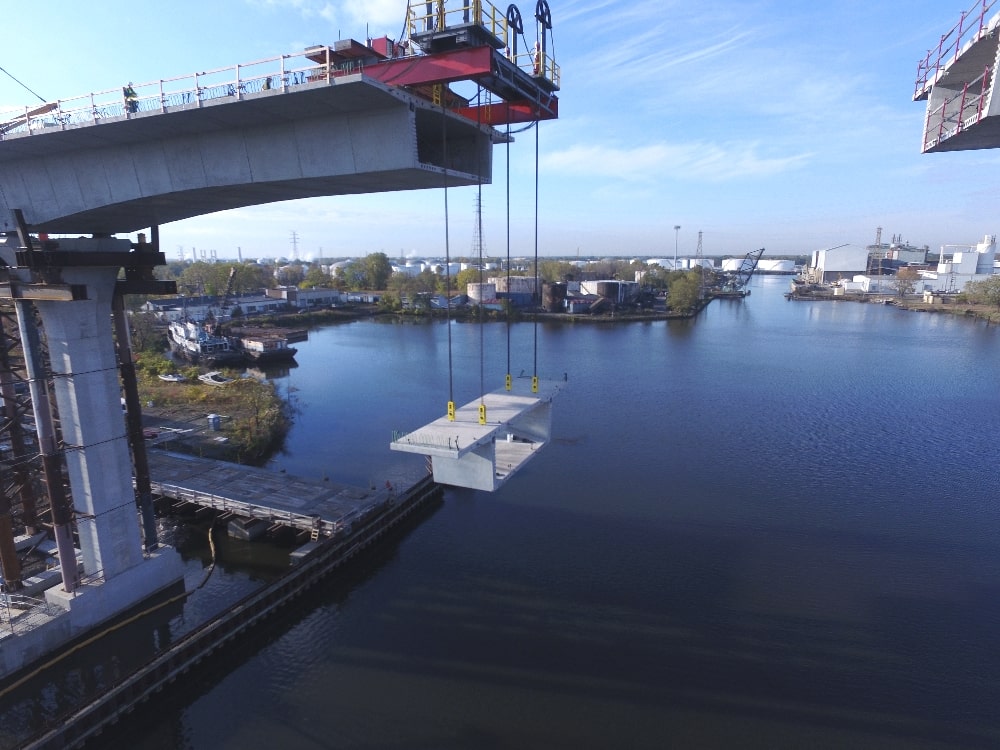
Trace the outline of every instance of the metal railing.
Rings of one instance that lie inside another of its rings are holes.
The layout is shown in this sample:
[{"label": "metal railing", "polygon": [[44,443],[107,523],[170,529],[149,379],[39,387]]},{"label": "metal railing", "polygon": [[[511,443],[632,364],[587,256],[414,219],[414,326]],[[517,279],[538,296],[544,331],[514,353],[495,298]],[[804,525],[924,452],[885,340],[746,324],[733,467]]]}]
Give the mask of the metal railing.
[{"label": "metal railing", "polygon": [[209,493],[205,493],[171,484],[153,481],[150,488],[154,493],[180,501],[211,508],[243,517],[265,520],[273,524],[279,524],[302,530],[317,530],[325,536],[331,536],[348,529],[353,521],[392,499],[392,493],[386,490],[373,490],[371,494],[371,502],[363,508],[355,509],[341,515],[335,520],[324,520],[319,517],[242,501]]},{"label": "metal railing", "polygon": [[285,92],[296,86],[332,80],[342,76],[362,72],[363,66],[356,62],[343,63],[331,60],[329,48],[325,52],[325,62],[318,63],[306,55],[323,55],[322,48],[304,51],[179,77],[137,84],[131,82],[121,87],[58,100],[41,106],[26,106],[23,111],[4,112],[5,122],[0,122],[0,140],[32,134],[72,128],[202,106],[210,102],[216,103],[226,100],[240,100],[246,96],[270,90]]},{"label": "metal railing", "polygon": [[506,15],[487,0],[463,0],[451,8],[447,7],[446,0],[409,0],[407,14],[407,22],[408,36],[429,32],[442,31],[448,28],[472,24],[481,26],[506,45],[508,41],[508,27]]},{"label": "metal railing", "polygon": [[507,58],[519,68],[533,76],[546,78],[558,88],[560,84],[561,69],[550,54],[538,55],[532,50],[519,52],[515,55],[509,51],[511,31],[505,13],[501,11],[488,0],[460,0],[456,5],[449,7],[446,0],[409,0],[407,14],[407,37],[442,31],[451,28],[477,24],[497,39],[508,49]]},{"label": "metal railing", "polygon": [[[222,68],[139,84],[129,82],[120,87],[0,113],[0,140],[146,116],[241,99],[267,91],[287,92],[293,88],[307,84],[330,83],[337,78],[364,72],[364,62],[337,60],[329,47],[320,46],[298,52]],[[453,9],[445,9],[444,0],[433,0],[429,3],[411,0],[407,25],[414,34],[428,23],[451,25],[465,23],[465,18],[487,30],[506,45],[508,37],[507,17],[487,0],[471,0]],[[538,60],[531,51],[518,54],[512,62],[533,75],[547,78],[558,86],[562,71],[548,53]],[[410,47],[403,54],[412,56],[416,51]],[[416,11],[422,7],[431,12],[423,14]]]},{"label": "metal railing", "polygon": [[958,57],[965,43],[976,40],[986,31],[988,26],[987,15],[999,0],[978,0],[969,10],[963,11],[957,24],[941,36],[938,46],[928,51],[924,59],[919,61],[913,99],[918,99],[925,94],[929,84],[933,84],[942,68]]},{"label": "metal railing", "polygon": [[15,635],[19,630],[24,633],[65,612],[62,608],[51,604],[44,599],[13,593],[0,593],[0,625],[4,625],[3,630],[8,630]]},{"label": "metal railing", "polygon": [[941,102],[939,106],[928,112],[923,146],[925,151],[933,147],[979,122],[985,114],[985,108],[992,80],[992,71],[988,66],[981,75],[965,84],[961,91]]}]

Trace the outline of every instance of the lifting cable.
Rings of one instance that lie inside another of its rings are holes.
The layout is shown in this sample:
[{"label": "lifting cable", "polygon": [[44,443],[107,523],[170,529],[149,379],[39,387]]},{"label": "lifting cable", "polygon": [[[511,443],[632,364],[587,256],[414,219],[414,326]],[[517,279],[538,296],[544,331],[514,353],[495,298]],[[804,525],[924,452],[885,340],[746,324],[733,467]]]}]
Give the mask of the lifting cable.
[{"label": "lifting cable", "polygon": [[36,97],[43,103],[47,103],[47,101],[37,93],[2,67],[0,67],[0,72],[2,72],[23,88]]},{"label": "lifting cable", "polygon": [[455,421],[455,407],[453,389],[453,355],[451,321],[451,295],[449,221],[448,200],[448,161],[447,138],[447,118],[442,84],[437,84],[436,88],[441,98],[440,102],[442,111],[442,147],[445,237],[446,261],[446,315],[448,362],[448,390],[447,417],[449,421]]},{"label": "lifting cable", "polygon": [[[482,222],[482,148],[477,148],[477,195],[476,199],[475,232],[478,253],[480,302],[479,309],[480,367],[480,390],[479,425],[486,425],[485,384],[485,345],[484,302],[483,296],[484,290],[484,268]],[[477,83],[476,107],[477,111],[477,127],[478,135],[482,136],[482,86]]]},{"label": "lifting cable", "polygon": [[507,303],[505,311],[506,325],[506,365],[505,388],[508,392],[512,390],[511,361],[511,319],[512,315],[511,294],[511,244],[510,225],[511,221],[510,212],[510,141],[511,137],[510,122],[510,107],[508,101],[505,106],[506,114],[505,154],[506,170],[506,255]]},{"label": "lifting cable", "polygon": [[[534,187],[534,266],[535,276],[533,298],[536,307],[534,316],[533,337],[533,371],[531,393],[538,393],[538,308],[540,301],[538,244],[539,200],[539,130],[537,119],[535,124],[535,164]],[[540,105],[536,110],[536,115],[540,117]]]}]

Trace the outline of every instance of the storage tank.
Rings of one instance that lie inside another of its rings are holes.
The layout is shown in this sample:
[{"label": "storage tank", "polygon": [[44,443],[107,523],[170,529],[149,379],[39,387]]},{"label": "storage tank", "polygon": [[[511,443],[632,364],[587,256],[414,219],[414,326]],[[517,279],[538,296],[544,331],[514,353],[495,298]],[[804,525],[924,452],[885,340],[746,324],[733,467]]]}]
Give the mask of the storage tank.
[{"label": "storage tank", "polygon": [[469,283],[467,286],[467,293],[470,299],[473,303],[480,304],[485,301],[491,301],[497,298],[496,283]]},{"label": "storage tank", "polygon": [[542,305],[544,310],[548,312],[556,312],[562,310],[564,301],[567,293],[567,285],[564,281],[543,285],[543,290]]},{"label": "storage tank", "polygon": [[757,267],[757,271],[762,273],[781,274],[789,274],[794,273],[794,261],[787,259],[759,259]]},{"label": "storage tank", "polygon": [[730,273],[739,271],[743,265],[744,259],[742,258],[727,258],[722,260],[721,267],[722,272]]}]

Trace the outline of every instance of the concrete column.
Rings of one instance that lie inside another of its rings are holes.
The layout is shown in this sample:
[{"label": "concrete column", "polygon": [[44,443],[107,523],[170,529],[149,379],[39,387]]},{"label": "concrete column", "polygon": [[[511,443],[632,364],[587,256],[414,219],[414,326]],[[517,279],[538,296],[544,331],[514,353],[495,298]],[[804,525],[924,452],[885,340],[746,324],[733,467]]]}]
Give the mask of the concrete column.
[{"label": "concrete column", "polygon": [[111,309],[118,268],[65,268],[61,276],[65,283],[86,285],[88,299],[77,301],[40,301],[36,303],[47,338],[57,406],[67,449],[65,455],[77,522],[85,575],[101,573],[107,581],[142,562],[142,545],[132,481],[132,469],[122,409],[117,364],[112,336]]}]

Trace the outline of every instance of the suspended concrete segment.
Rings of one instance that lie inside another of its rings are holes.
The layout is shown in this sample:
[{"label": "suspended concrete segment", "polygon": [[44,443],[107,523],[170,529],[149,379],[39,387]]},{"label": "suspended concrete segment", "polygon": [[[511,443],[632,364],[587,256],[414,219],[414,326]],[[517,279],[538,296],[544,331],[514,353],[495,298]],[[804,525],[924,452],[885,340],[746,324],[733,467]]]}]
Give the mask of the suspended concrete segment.
[{"label": "suspended concrete segment", "polygon": [[997,0],[981,0],[963,14],[955,26],[941,37],[939,45],[930,51],[919,63],[913,101],[927,101],[921,149],[923,153],[994,148],[1000,146],[1000,97],[995,96],[997,67],[1000,56],[1000,13],[989,17]]},{"label": "suspended concrete segment", "polygon": [[[494,492],[526,464],[551,439],[551,403],[565,383],[554,381],[540,381],[537,394],[531,392],[530,380],[516,379],[510,392],[504,389],[492,392],[455,410],[454,421],[445,416],[410,433],[396,437],[389,446],[392,450],[422,454],[431,458],[434,481],[438,483]],[[485,406],[486,424],[480,423],[480,410]]]},{"label": "suspended concrete segment", "polygon": [[193,83],[192,91],[144,98],[137,112],[129,112],[119,93],[105,92],[108,102],[100,108],[34,110],[0,128],[0,216],[9,217],[12,209],[22,209],[29,229],[34,232],[107,234],[129,232],[227,209],[300,198],[471,185],[490,181],[492,165],[492,130],[433,106],[429,101],[361,74],[328,76],[315,80],[305,75],[279,78],[283,85],[265,88],[269,76],[211,89]]}]

